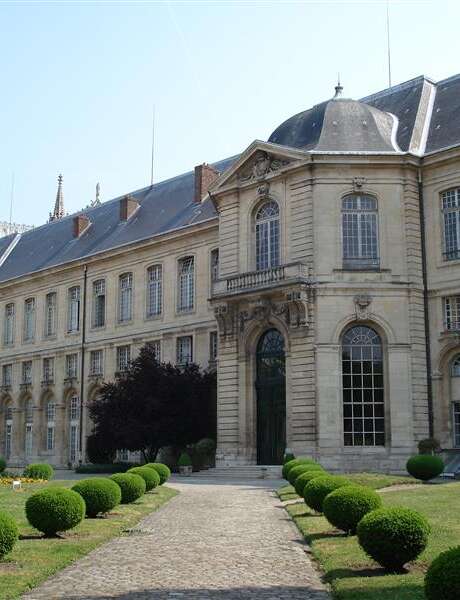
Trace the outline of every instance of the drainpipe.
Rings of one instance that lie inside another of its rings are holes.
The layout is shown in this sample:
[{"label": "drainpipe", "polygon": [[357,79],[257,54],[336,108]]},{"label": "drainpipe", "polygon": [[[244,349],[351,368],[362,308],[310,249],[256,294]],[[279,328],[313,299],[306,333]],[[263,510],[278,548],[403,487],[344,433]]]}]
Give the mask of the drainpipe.
[{"label": "drainpipe", "polygon": [[425,335],[426,358],[427,374],[427,394],[428,408],[429,430],[429,437],[433,437],[434,433],[433,416],[432,371],[430,332],[428,297],[427,274],[426,252],[425,221],[422,171],[418,167],[418,190],[419,208],[421,228],[421,246],[422,268],[423,292],[424,313]]},{"label": "drainpipe", "polygon": [[85,365],[85,355],[86,333],[86,315],[87,293],[87,265],[85,264],[83,268],[84,270],[83,293],[82,325],[81,350],[80,388],[80,415],[79,438],[79,463],[82,464],[83,436],[84,410],[84,387]]}]

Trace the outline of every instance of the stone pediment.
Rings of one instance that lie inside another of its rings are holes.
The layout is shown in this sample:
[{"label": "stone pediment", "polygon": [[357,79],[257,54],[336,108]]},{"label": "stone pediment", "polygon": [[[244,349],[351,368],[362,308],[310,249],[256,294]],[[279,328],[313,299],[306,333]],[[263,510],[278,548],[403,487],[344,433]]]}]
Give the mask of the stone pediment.
[{"label": "stone pediment", "polygon": [[217,179],[210,189],[211,194],[215,194],[222,190],[234,187],[239,187],[244,185],[261,184],[272,175],[278,173],[286,167],[301,160],[305,160],[307,156],[305,152],[287,148],[273,144],[264,142],[256,141],[248,147],[234,164]]}]

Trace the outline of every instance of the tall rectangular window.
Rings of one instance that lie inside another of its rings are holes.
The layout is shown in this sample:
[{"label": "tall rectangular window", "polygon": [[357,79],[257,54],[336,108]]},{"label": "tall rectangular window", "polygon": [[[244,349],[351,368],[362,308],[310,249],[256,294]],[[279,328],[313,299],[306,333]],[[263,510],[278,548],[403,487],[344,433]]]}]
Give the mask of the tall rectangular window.
[{"label": "tall rectangular window", "polygon": [[80,404],[79,397],[75,395],[73,395],[70,400],[70,420],[73,421],[78,421],[80,417]]},{"label": "tall rectangular window", "polygon": [[453,407],[453,414],[454,436],[454,445],[456,448],[460,447],[460,402],[454,402]]},{"label": "tall rectangular window", "polygon": [[45,304],[45,337],[55,336],[56,332],[56,320],[57,300],[57,296],[56,292],[51,292],[46,295]]},{"label": "tall rectangular window", "polygon": [[129,345],[125,345],[117,347],[117,371],[122,372],[127,370],[131,359],[130,354],[130,350],[131,350]]},{"label": "tall rectangular window", "polygon": [[24,307],[24,341],[28,342],[33,340],[35,336],[35,298],[30,298],[25,300]]},{"label": "tall rectangular window", "polygon": [[148,268],[147,273],[147,317],[152,317],[160,315],[162,311],[162,265],[155,265]]},{"label": "tall rectangular window", "polygon": [[194,306],[194,257],[186,257],[178,261],[178,312],[187,312],[193,310]]},{"label": "tall rectangular window", "polygon": [[13,425],[13,410],[11,406],[7,406],[5,416],[5,458],[9,459],[11,457],[12,447]]},{"label": "tall rectangular window", "polygon": [[49,401],[46,406],[47,433],[47,450],[50,451],[54,450],[55,442],[55,402]]},{"label": "tall rectangular window", "polygon": [[33,427],[32,423],[26,423],[25,430],[25,455],[28,456],[32,456],[33,452]]},{"label": "tall rectangular window", "polygon": [[93,328],[104,327],[105,325],[106,290],[105,279],[101,279],[93,282],[93,291],[92,324]]},{"label": "tall rectangular window", "polygon": [[444,234],[444,256],[445,260],[452,260],[460,258],[460,188],[444,191],[441,195]]},{"label": "tall rectangular window", "polygon": [[22,383],[25,384],[31,384],[32,382],[32,361],[24,361],[22,364]]},{"label": "tall rectangular window", "polygon": [[54,448],[55,442],[55,429],[54,425],[48,425],[47,428],[47,450],[51,452]]},{"label": "tall rectangular window", "polygon": [[78,362],[78,355],[75,353],[71,354],[66,355],[66,378],[76,378],[77,376]]},{"label": "tall rectangular window", "polygon": [[219,278],[219,249],[215,249],[211,251],[211,253],[210,257],[211,263],[210,267],[211,271],[210,273],[211,277],[211,282],[216,282]]},{"label": "tall rectangular window", "polygon": [[155,357],[158,362],[161,362],[161,341],[159,340],[154,340],[156,341],[148,342],[148,343],[152,350],[153,350]]},{"label": "tall rectangular window", "polygon": [[218,348],[218,338],[216,330],[209,333],[209,360],[212,364],[213,363],[217,360]]},{"label": "tall rectangular window", "polygon": [[176,360],[178,365],[184,365],[193,362],[193,341],[192,336],[183,336],[177,338],[177,353]]},{"label": "tall rectangular window", "polygon": [[12,303],[10,303],[5,306],[4,338],[4,345],[14,345],[14,333],[15,311],[15,305]]},{"label": "tall rectangular window", "polygon": [[5,364],[2,368],[2,385],[5,387],[11,387],[13,382],[13,365],[11,364]]},{"label": "tall rectangular window", "polygon": [[70,288],[68,292],[68,325],[67,329],[69,333],[78,332],[80,325],[80,286],[75,286]]},{"label": "tall rectangular window", "polygon": [[54,381],[54,358],[50,357],[48,357],[43,359],[43,382],[48,383],[53,383]]},{"label": "tall rectangular window", "polygon": [[133,280],[132,273],[127,273],[120,276],[119,281],[119,322],[126,322],[132,320],[133,294]]},{"label": "tall rectangular window", "polygon": [[343,259],[344,267],[349,269],[370,268],[375,268],[379,266],[378,238],[377,203],[376,199],[370,196],[355,194],[351,194],[342,199],[342,225]]},{"label": "tall rectangular window", "polygon": [[90,352],[90,375],[94,376],[103,374],[103,350],[95,350]]},{"label": "tall rectangular window", "polygon": [[460,330],[460,296],[454,296],[450,297],[444,297],[444,326],[446,330]]}]

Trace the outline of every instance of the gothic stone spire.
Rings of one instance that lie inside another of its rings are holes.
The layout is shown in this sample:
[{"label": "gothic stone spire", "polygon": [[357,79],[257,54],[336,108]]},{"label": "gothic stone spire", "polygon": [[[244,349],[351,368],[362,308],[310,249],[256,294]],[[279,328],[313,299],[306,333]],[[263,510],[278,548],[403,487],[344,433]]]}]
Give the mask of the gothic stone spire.
[{"label": "gothic stone spire", "polygon": [[54,209],[53,213],[50,213],[49,218],[49,222],[61,219],[65,216],[64,207],[63,195],[62,188],[62,184],[63,178],[62,174],[59,174],[58,179],[58,186],[55,203]]}]

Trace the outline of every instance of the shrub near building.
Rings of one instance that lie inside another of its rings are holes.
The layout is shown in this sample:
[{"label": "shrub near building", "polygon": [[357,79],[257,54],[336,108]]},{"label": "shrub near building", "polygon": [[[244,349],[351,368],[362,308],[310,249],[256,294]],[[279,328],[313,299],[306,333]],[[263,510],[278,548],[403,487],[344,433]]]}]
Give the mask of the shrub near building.
[{"label": "shrub near building", "polygon": [[146,486],[146,491],[150,491],[160,485],[160,476],[154,468],[148,467],[146,464],[145,466],[135,467],[128,470],[127,473],[130,473],[138,475],[144,479]]},{"label": "shrub near building", "polygon": [[319,464],[309,464],[302,464],[295,466],[289,470],[288,475],[288,480],[291,485],[294,485],[297,478],[303,473],[310,471],[319,471],[324,472],[324,470]]},{"label": "shrub near building", "polygon": [[142,496],[146,490],[146,485],[144,479],[139,475],[132,473],[119,473],[111,476],[110,479],[119,485],[121,492],[121,503],[125,504],[133,502]]},{"label": "shrub near building", "polygon": [[156,470],[160,478],[160,485],[162,485],[170,478],[171,474],[171,472],[168,466],[162,463],[148,463],[144,466],[152,468]]},{"label": "shrub near building", "polygon": [[425,593],[427,600],[459,600],[460,596],[460,546],[457,546],[441,553],[432,563],[427,572],[425,579]]},{"label": "shrub near building", "polygon": [[[313,478],[303,487],[303,496],[306,504],[312,509],[319,513],[323,513],[323,504],[324,500],[330,493],[339,488],[352,483],[344,477],[325,474]],[[304,476],[302,475],[299,479],[300,479]]]},{"label": "shrub near building", "polygon": [[75,527],[82,521],[85,515],[85,503],[82,497],[74,491],[65,488],[53,487],[39,491],[28,498],[25,505],[26,516],[29,522],[33,527],[42,532],[47,536],[52,536],[59,532],[62,532]]},{"label": "shrub near building", "polygon": [[6,555],[11,552],[18,538],[19,534],[17,525],[13,518],[6,513],[0,512],[0,558],[2,558]]},{"label": "shrub near building", "polygon": [[82,497],[85,502],[86,508],[86,517],[95,518],[98,514],[105,514],[117,506],[121,501],[121,491],[120,487],[116,482],[106,478],[92,478],[90,479],[82,480],[73,486],[72,490],[76,492]]},{"label": "shrub near building", "polygon": [[382,503],[381,497],[372,489],[356,485],[348,485],[339,488],[327,495],[323,502],[323,512],[328,521],[334,526],[348,533],[354,534],[358,524],[366,514],[381,507]]},{"label": "shrub near building", "polygon": [[423,454],[421,455],[417,455],[412,457],[407,461],[406,468],[409,474],[415,478],[425,482],[430,480],[440,475],[443,471],[445,466],[443,461],[439,456]]},{"label": "shrub near building", "polygon": [[39,480],[49,480],[53,478],[54,472],[53,468],[49,464],[43,463],[36,463],[30,464],[24,469],[23,476],[29,478]]},{"label": "shrub near building", "polygon": [[308,464],[312,465],[313,464],[318,464],[313,459],[305,458],[298,458],[285,462],[282,468],[282,477],[288,481],[288,475],[291,469],[297,466],[304,464]]},{"label": "shrub near building", "polygon": [[296,479],[294,483],[294,487],[297,494],[301,497],[303,497],[304,490],[307,484],[313,480],[319,477],[328,474],[322,469],[311,469],[301,473]]}]

